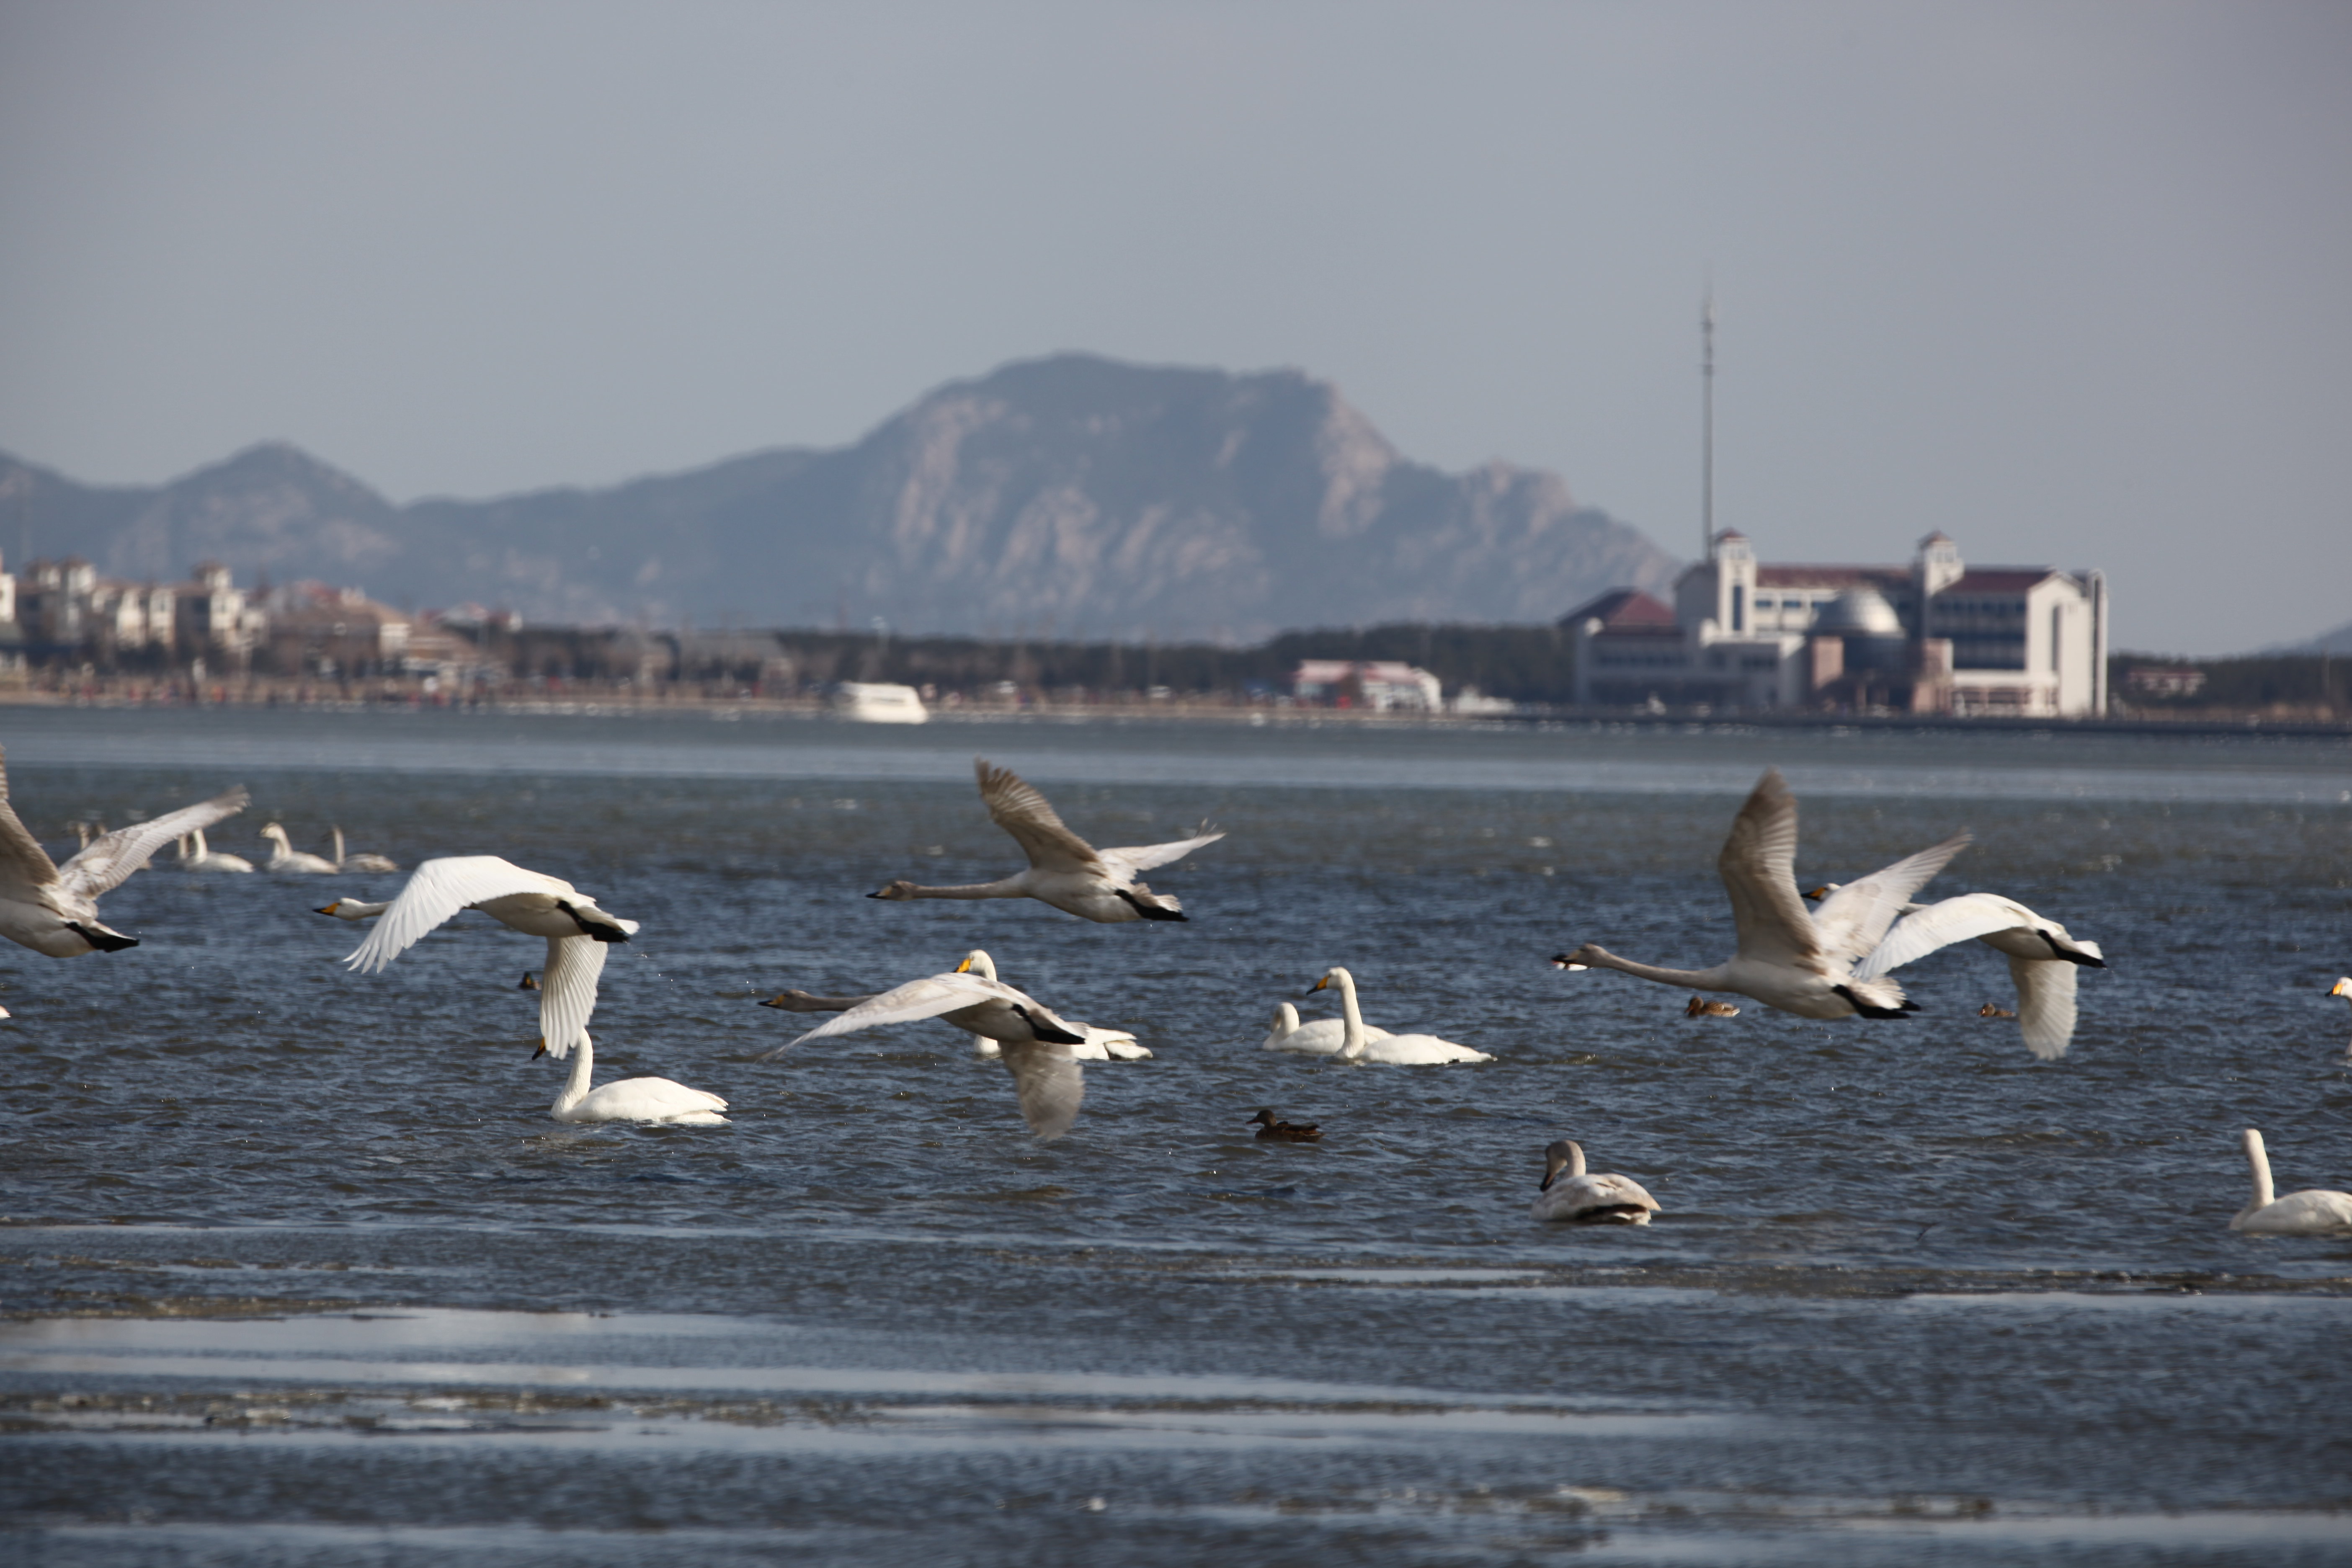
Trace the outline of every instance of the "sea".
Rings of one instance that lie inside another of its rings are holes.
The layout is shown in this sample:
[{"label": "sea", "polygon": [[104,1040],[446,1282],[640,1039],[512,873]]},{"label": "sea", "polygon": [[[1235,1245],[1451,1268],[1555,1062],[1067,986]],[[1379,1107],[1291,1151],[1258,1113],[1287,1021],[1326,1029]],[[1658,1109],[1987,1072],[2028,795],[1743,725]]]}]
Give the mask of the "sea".
[{"label": "sea", "polygon": [[[491,853],[568,879],[643,929],[611,954],[593,1025],[599,1080],[658,1074],[727,1098],[726,1127],[563,1126],[548,1114],[565,1068],[534,1056],[540,942],[464,914],[370,976],[342,965],[362,929],[313,912],[333,898],[391,899],[404,876],[187,873],[166,853],[102,901],[137,949],[65,961],[0,952],[0,1558],[39,1565],[1034,1564],[2330,1564],[2352,1563],[2352,1238],[2253,1238],[2227,1228],[2250,1192],[2241,1133],[2262,1129],[2282,1188],[2352,1186],[2352,1007],[2326,992],[2352,965],[2352,749],[2340,740],[1550,724],[1077,723],[1010,717],[902,728],[771,716],[0,709],[14,809],[60,859],[79,822],[120,825],[246,784],[254,800],[211,844],[261,861],[263,824],[399,860]],[[1734,943],[1714,858],[1742,797],[1774,765],[1801,802],[1801,880],[1843,881],[1967,828],[1975,839],[1927,894],[2000,891],[2104,946],[2065,1058],[2038,1062],[2020,1044],[2005,961],[1970,942],[1900,973],[1922,1012],[1901,1021],[1686,1016],[1684,991],[1548,961],[1587,940],[1664,965],[1707,966]],[[1089,1065],[1076,1128],[1051,1144],[1026,1133],[1004,1069],[938,1021],[813,1041],[762,1061],[814,1020],[754,1005],[784,987],[857,994],[951,968],[974,948],[1062,1016],[1133,1031],[1151,1058]],[[981,882],[1021,864],[974,795],[975,755],[1021,772],[1098,846],[1226,836],[1149,878],[1190,921],[1097,926],[1033,902],[870,901],[885,881]],[[1318,977],[1346,965],[1373,1024],[1475,1045],[1494,1061],[1425,1068],[1349,1064],[1261,1048],[1276,1005],[1332,1016]],[[1660,1202],[1648,1227],[1570,1228],[1530,1219],[1548,1142],[1568,1136]],[[1322,1127],[1314,1144],[1255,1140],[1258,1110]]]}]

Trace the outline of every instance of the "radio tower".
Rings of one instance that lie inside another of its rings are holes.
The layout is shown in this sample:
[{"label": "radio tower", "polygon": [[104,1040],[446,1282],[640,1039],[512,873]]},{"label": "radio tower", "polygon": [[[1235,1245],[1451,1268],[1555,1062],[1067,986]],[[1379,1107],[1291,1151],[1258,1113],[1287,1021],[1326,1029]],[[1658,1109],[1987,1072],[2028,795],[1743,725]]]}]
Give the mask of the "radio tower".
[{"label": "radio tower", "polygon": [[1703,438],[1702,548],[1698,559],[1703,563],[1709,558],[1715,535],[1714,514],[1713,390],[1715,373],[1715,335],[1716,317],[1710,283],[1706,291],[1702,309]]}]

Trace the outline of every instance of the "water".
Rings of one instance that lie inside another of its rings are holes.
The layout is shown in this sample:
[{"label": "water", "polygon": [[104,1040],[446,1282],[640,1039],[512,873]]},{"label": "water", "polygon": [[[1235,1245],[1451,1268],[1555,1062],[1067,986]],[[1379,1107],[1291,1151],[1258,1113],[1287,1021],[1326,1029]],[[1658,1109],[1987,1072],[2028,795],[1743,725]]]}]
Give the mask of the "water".
[{"label": "water", "polygon": [[[384,898],[400,879],[140,875],[103,905],[144,946],[119,955],[0,964],[9,1134],[0,1149],[0,1510],[24,1559],[47,1563],[2352,1563],[2351,1241],[2238,1237],[2240,1128],[2263,1127],[2284,1187],[2352,1185],[2352,1010],[2323,994],[2352,959],[2352,753],[2339,744],[2005,737],[963,724],[898,732],[802,721],[11,710],[0,721],[16,808],[53,847],[74,817],[125,821],[247,781],[256,803],[215,845],[247,853],[268,818],[402,858],[490,851],[568,877],[646,928],[613,957],[596,1021],[599,1079],[652,1071],[728,1096],[728,1129],[561,1128],[545,1117],[562,1069],[530,1058],[538,943],[466,916],[372,978],[339,967],[358,930],[308,912],[335,892]],[[1544,963],[1582,939],[1666,964],[1711,963],[1730,945],[1712,857],[1739,795],[1768,760],[1785,766],[1806,807],[1801,876],[1839,880],[1969,826],[1979,838],[1934,891],[2002,890],[2105,945],[2068,1058],[2040,1065],[1979,1004],[2011,999],[1999,955],[1960,947],[1905,972],[1927,1014],[1904,1023],[1685,1019],[1679,992]],[[1156,1059],[1092,1067],[1077,1130],[1052,1146],[1024,1137],[1004,1075],[938,1024],[856,1036],[754,1063],[803,1022],[751,1004],[775,988],[868,989],[949,966],[972,945],[1066,1014],[1136,1031]],[[1096,928],[1031,904],[876,904],[861,895],[893,876],[982,880],[1014,864],[971,792],[974,751],[1030,773],[1097,843],[1155,842],[1213,818],[1232,837],[1160,875],[1193,922]],[[1478,1067],[1359,1068],[1259,1051],[1268,1012],[1336,962],[1354,969],[1371,1020],[1493,1050]],[[1563,1231],[1527,1221],[1544,1142],[1571,1134],[1666,1209],[1648,1230]],[[1256,1144],[1246,1119],[1261,1105],[1326,1126],[1320,1145]]]}]

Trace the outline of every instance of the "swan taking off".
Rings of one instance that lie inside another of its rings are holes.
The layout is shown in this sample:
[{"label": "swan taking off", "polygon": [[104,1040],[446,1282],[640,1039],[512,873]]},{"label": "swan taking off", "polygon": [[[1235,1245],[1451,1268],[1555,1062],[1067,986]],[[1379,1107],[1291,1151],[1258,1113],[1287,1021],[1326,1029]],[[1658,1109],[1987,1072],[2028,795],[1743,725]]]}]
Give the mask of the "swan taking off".
[{"label": "swan taking off", "polygon": [[[583,1123],[619,1121],[683,1125],[726,1125],[728,1102],[723,1098],[654,1076],[613,1081],[590,1091],[593,1061],[593,1045],[584,1029],[578,1036],[568,1079],[551,1106],[551,1117],[559,1122]],[[542,1042],[539,1053],[562,1057],[566,1053]]]},{"label": "swan taking off", "polygon": [[541,988],[541,1032],[550,1052],[561,1059],[583,1035],[592,1014],[608,943],[627,942],[639,925],[599,909],[593,899],[558,879],[515,866],[499,857],[433,858],[419,865],[395,900],[382,904],[340,898],[315,912],[353,921],[381,916],[378,925],[344,961],[358,973],[377,973],[408,947],[465,909],[478,910],[513,930],[547,939],[546,966]]},{"label": "swan taking off", "polygon": [[2242,1145],[2250,1165],[2252,1190],[2250,1201],[2228,1224],[2231,1230],[2271,1235],[2334,1235],[2352,1233],[2352,1194],[2330,1190],[2303,1190],[2274,1199],[2272,1175],[2262,1134],[2250,1127],[2243,1131]]},{"label": "swan taking off", "polygon": [[1736,955],[1711,969],[1696,971],[1651,965],[1622,959],[1591,942],[1551,961],[1561,967],[1611,968],[1661,984],[1746,995],[1780,1010],[1810,1018],[1898,1018],[1916,1009],[1895,983],[1883,977],[1858,978],[1853,967],[1878,946],[1901,907],[1970,841],[1966,832],[1836,890],[1810,916],[1794,881],[1793,863],[1798,839],[1798,806],[1780,773],[1769,768],[1743,805],[1718,857],[1717,868],[1732,906],[1737,932]]},{"label": "swan taking off", "polygon": [[261,837],[275,847],[266,867],[269,872],[283,874],[331,874],[341,869],[336,862],[318,856],[294,850],[282,825],[271,821],[261,831]]},{"label": "swan taking off", "polygon": [[203,828],[195,828],[179,840],[178,863],[182,870],[204,872],[251,873],[256,869],[248,859],[232,853],[210,850]]},{"label": "swan taking off", "polygon": [[1660,1205],[1639,1184],[1619,1173],[1586,1174],[1586,1158],[1579,1142],[1564,1140],[1550,1144],[1545,1151],[1547,1173],[1529,1213],[1537,1220],[1587,1224],[1647,1225]]},{"label": "swan taking off", "polygon": [[1495,1059],[1491,1055],[1428,1035],[1385,1035],[1374,1040],[1362,1022],[1352,976],[1345,967],[1328,968],[1307,994],[1337,987],[1342,1005],[1343,1044],[1334,1055],[1336,1060],[1398,1065],[1442,1065],[1458,1062],[1482,1062]]},{"label": "swan taking off", "polygon": [[8,797],[5,754],[0,752],[0,934],[45,955],[64,958],[99,951],[116,952],[138,945],[138,940],[108,928],[98,917],[96,900],[136,873],[161,847],[244,810],[249,796],[240,784],[210,800],[92,838],[60,869],[17,817]]},{"label": "swan taking off", "polygon": [[932,888],[898,879],[867,897],[879,900],[1033,898],[1081,918],[1105,923],[1187,920],[1176,897],[1154,894],[1139,879],[1140,872],[1171,862],[1224,836],[1217,831],[1163,845],[1097,850],[1066,826],[1042,793],[1009,771],[975,757],[979,792],[993,821],[1019,843],[1030,863],[1028,869],[991,883]]},{"label": "swan taking off", "polygon": [[[1343,1049],[1346,1043],[1346,1025],[1343,1018],[1323,1018],[1302,1023],[1295,1005],[1285,1001],[1276,1007],[1271,1029],[1262,1044],[1264,1049],[1314,1055],[1332,1055]],[[1391,1038],[1390,1032],[1365,1023],[1362,1032],[1369,1042]]]},{"label": "swan taking off", "polygon": [[[856,1003],[829,1022],[756,1058],[771,1061],[806,1041],[883,1025],[938,1017],[964,1033],[983,1036],[998,1043],[1003,1062],[1013,1076],[1024,1120],[1042,1140],[1052,1141],[1069,1131],[1083,1100],[1083,1075],[1071,1048],[1085,1042],[1081,1032],[1017,988],[961,970],[916,980]],[[789,1011],[829,1010],[831,999],[788,993],[761,1004]]]},{"label": "swan taking off", "polygon": [[[2063,926],[2006,897],[1979,891],[1927,904],[1904,903],[1901,919],[1876,947],[1854,967],[1857,976],[1871,979],[1954,942],[1974,939],[2005,955],[2019,998],[2016,1012],[2024,1043],[2037,1058],[2053,1061],[2064,1056],[2077,1022],[2076,984],[2079,967],[2106,967],[2098,943],[2071,937]],[[1829,884],[1805,896],[1824,899],[1836,893],[1838,885]]]}]

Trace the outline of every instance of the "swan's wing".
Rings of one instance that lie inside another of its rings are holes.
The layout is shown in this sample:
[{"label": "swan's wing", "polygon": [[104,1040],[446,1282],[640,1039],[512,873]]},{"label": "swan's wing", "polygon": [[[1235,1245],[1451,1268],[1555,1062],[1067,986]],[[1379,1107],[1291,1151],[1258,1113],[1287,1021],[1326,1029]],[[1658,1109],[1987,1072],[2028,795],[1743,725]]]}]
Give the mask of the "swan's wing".
[{"label": "swan's wing", "polygon": [[1171,863],[1226,836],[1221,831],[1205,833],[1185,840],[1152,846],[1109,848],[1099,851],[1098,858],[1106,866],[1139,872]]},{"label": "swan's wing", "polygon": [[2074,963],[2061,960],[2028,960],[2011,956],[2007,961],[2017,989],[2019,1024],[2025,1045],[2038,1059],[2053,1060],[2063,1057],[2076,1025],[2078,969]]},{"label": "swan's wing", "polygon": [[1796,888],[1793,866],[1798,839],[1797,805],[1778,768],[1769,769],[1741,807],[1718,858],[1718,870],[1732,905],[1738,935],[1738,951],[1741,956],[1781,964],[1815,956],[1821,951],[1815,924]]},{"label": "swan's wing", "polygon": [[491,899],[550,890],[553,879],[493,856],[436,858],[421,863],[362,943],[344,960],[352,969],[366,973],[378,972],[402,952],[467,906]]},{"label": "swan's wing", "polygon": [[1009,1000],[1034,1008],[1037,1005],[1018,990],[967,973],[946,973],[912,981],[866,1000],[757,1059],[771,1059],[803,1042],[883,1025],[926,1019],[993,999]]},{"label": "swan's wing", "polygon": [[993,821],[1019,843],[1034,868],[1043,870],[1078,871],[1098,865],[1099,858],[1092,847],[1066,827],[1043,794],[1012,773],[976,757],[975,763],[979,792]]},{"label": "swan's wing", "polygon": [[541,1037],[550,1056],[562,1060],[584,1034],[597,998],[599,977],[608,957],[608,944],[584,935],[549,939],[544,973],[541,989],[540,1024]]},{"label": "swan's wing", "polygon": [[1974,893],[1948,899],[1912,912],[1896,922],[1874,949],[1854,967],[1857,978],[1874,978],[1948,945],[1989,935],[2031,922],[2031,913],[2010,900],[1990,893]]},{"label": "swan's wing", "polygon": [[1965,832],[1838,889],[1825,899],[1812,918],[1823,953],[1851,962],[1864,960],[1879,946],[1902,908],[1971,840]]},{"label": "swan's wing", "polygon": [[1069,1131],[1084,1099],[1083,1070],[1066,1044],[1036,1043],[1002,1043],[1002,1060],[1012,1074],[1024,1120],[1041,1140],[1052,1141]]},{"label": "swan's wing", "polygon": [[49,886],[59,880],[57,868],[38,842],[23,825],[9,802],[4,752],[0,752],[0,885],[29,889]]},{"label": "swan's wing", "polygon": [[246,808],[250,796],[240,784],[211,799],[104,835],[80,851],[58,871],[58,879],[68,892],[92,899],[116,887],[146,864],[156,850],[188,833],[209,826]]}]

